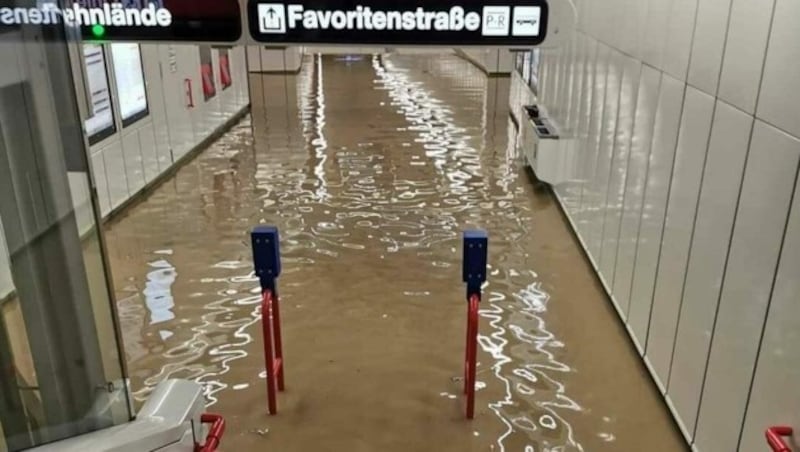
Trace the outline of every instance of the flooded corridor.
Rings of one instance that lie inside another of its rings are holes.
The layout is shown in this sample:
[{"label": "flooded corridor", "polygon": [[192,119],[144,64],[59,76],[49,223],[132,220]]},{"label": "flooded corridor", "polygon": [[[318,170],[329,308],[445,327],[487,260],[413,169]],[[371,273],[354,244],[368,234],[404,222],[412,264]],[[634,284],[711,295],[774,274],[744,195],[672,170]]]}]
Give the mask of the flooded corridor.
[{"label": "flooded corridor", "polygon": [[[224,415],[228,424],[222,450],[341,451],[587,451],[684,450],[684,443],[551,194],[537,189],[515,148],[516,129],[508,114],[508,78],[490,78],[456,55],[307,56],[298,75],[251,75],[252,114],[108,226],[107,239],[132,386],[140,404],[158,382],[168,378],[187,378],[204,384],[210,411]],[[260,222],[279,226],[284,270],[280,280],[287,391],[278,396],[278,416],[267,416],[258,283],[252,271],[249,229]],[[482,303],[475,420],[466,422],[460,393],[467,311],[461,273],[461,230],[477,227],[488,230],[491,272]]]}]

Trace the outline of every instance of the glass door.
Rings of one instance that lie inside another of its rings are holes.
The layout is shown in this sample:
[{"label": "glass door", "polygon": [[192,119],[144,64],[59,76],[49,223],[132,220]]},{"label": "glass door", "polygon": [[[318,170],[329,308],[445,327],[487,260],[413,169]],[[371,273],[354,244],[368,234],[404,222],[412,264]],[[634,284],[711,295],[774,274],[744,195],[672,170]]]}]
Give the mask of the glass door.
[{"label": "glass door", "polygon": [[[19,450],[122,423],[132,418],[115,312],[111,300],[102,240],[98,227],[95,192],[87,162],[85,137],[78,109],[69,57],[69,42],[54,27],[46,30],[36,24],[2,28],[0,35],[0,208],[0,386],[0,450]],[[23,1],[11,2],[12,6],[32,6]]]}]

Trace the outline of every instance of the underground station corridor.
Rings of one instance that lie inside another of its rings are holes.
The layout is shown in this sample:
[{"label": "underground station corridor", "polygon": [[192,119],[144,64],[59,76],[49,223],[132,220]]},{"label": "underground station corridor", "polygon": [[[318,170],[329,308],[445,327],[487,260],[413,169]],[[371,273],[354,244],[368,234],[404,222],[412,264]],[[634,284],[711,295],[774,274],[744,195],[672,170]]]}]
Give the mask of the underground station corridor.
[{"label": "underground station corridor", "polygon": [[0,452],[494,451],[499,452],[800,452],[800,1],[791,0],[429,0],[420,4],[397,0],[7,0],[0,2],[0,371]]},{"label": "underground station corridor", "polygon": [[[298,75],[251,75],[252,113],[108,227],[108,244],[134,396],[142,402],[157,383],[168,378],[188,378],[204,384],[210,410],[223,414],[229,422],[224,444],[229,450],[423,450],[635,450],[638,444],[653,442],[652,450],[680,450],[681,440],[637,358],[558,207],[546,190],[535,190],[532,176],[515,149],[507,104],[509,78],[490,78],[456,54],[307,55]],[[279,280],[287,390],[279,395],[279,415],[266,416],[258,279],[254,276],[246,230],[258,223],[276,224],[280,232],[283,273]],[[481,316],[476,415],[472,423],[464,423],[461,392],[466,302],[461,277],[461,230],[478,226],[489,230],[489,276]]]}]

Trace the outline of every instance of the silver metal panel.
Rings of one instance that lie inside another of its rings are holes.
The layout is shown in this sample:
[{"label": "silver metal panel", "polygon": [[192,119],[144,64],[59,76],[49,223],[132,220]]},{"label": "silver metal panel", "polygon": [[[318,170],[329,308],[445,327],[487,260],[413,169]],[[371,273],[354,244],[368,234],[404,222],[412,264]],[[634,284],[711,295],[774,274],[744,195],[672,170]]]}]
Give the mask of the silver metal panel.
[{"label": "silver metal panel", "polygon": [[[796,184],[790,218],[786,232],[765,328],[739,449],[743,451],[764,449],[763,429],[768,426],[785,425],[800,427],[800,384],[800,346],[800,304],[797,299],[800,292],[800,211],[800,184]],[[800,155],[800,141],[785,137],[796,153]],[[800,439],[795,429],[795,443]]]},{"label": "silver metal panel", "polygon": [[632,58],[623,56],[621,60],[623,71],[616,125],[610,174],[606,198],[606,209],[602,231],[600,270],[609,286],[613,287],[622,212],[624,201],[626,179],[638,91],[638,87],[642,65],[639,61]]},{"label": "silver metal panel", "polygon": [[678,142],[659,262],[647,344],[647,358],[662,383],[668,380],[684,282],[702,177],[710,134],[714,105],[714,98],[688,86]]},{"label": "silver metal panel", "polygon": [[639,344],[643,346],[646,342],[649,318],[666,206],[681,113],[684,83],[663,73],[657,110],[640,226],[637,251],[635,262],[628,317],[628,322]]},{"label": "silver metal panel", "polygon": [[645,65],[642,70],[637,98],[637,105],[625,186],[624,201],[621,218],[619,242],[613,288],[614,297],[622,313],[627,317],[635,258],[649,161],[661,80],[661,72]]},{"label": "silver metal panel", "polygon": [[735,224],[713,338],[696,431],[695,442],[700,450],[711,452],[736,450],[744,417],[748,393],[753,375],[760,340],[778,261],[795,184],[800,153],[797,140],[757,120],[755,127],[745,173]]},{"label": "silver metal panel", "polygon": [[680,314],[677,336],[667,393],[688,432],[694,431],[714,321],[738,198],[752,123],[752,117],[725,103],[717,101],[695,225]]},{"label": "silver metal panel", "polygon": [[33,449],[36,452],[73,452],[96,451],[133,452],[162,450],[166,447],[183,441],[188,434],[191,440],[188,447],[169,449],[174,450],[191,451],[195,445],[203,442],[201,416],[205,409],[202,388],[198,383],[185,380],[170,379],[161,382],[155,388],[133,421],[49,444]]}]

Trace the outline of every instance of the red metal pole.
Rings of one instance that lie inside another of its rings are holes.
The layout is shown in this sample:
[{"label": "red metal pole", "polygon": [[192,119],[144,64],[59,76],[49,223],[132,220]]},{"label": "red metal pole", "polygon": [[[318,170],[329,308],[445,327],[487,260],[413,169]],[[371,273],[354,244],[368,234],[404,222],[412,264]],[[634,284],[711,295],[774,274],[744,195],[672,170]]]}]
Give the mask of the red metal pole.
[{"label": "red metal pole", "polygon": [[792,452],[789,446],[783,440],[782,436],[791,436],[793,433],[793,428],[786,426],[775,426],[767,429],[765,433],[767,441],[773,452]]},{"label": "red metal pole", "polygon": [[272,340],[273,338],[271,325],[272,323],[272,292],[268,290],[263,293],[262,302],[262,321],[264,348],[266,378],[268,401],[268,407],[269,413],[273,415],[277,413],[277,407],[275,390],[273,348]]},{"label": "red metal pole", "polygon": [[469,300],[468,327],[469,332],[467,366],[468,366],[466,382],[467,380],[467,419],[473,419],[474,415],[475,384],[476,380],[478,321],[478,311],[480,299],[478,295],[472,295]]},{"label": "red metal pole", "polygon": [[471,353],[471,348],[472,324],[470,320],[471,305],[468,302],[467,307],[467,324],[465,346],[465,353],[463,375],[464,384],[463,387],[463,393],[466,394],[469,386],[469,364]]},{"label": "red metal pole", "polygon": [[279,302],[280,296],[275,292],[272,304],[272,312],[274,335],[276,364],[275,365],[277,377],[277,382],[278,390],[283,391],[284,389],[284,366],[282,350],[282,341]]},{"label": "red metal pole", "polygon": [[225,421],[223,417],[216,414],[205,413],[201,415],[201,423],[206,424],[211,424],[205,441],[203,445],[195,445],[195,452],[215,452],[220,444],[225,430]]}]

